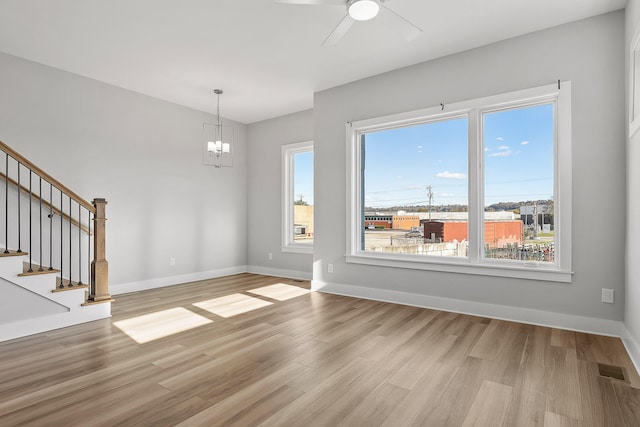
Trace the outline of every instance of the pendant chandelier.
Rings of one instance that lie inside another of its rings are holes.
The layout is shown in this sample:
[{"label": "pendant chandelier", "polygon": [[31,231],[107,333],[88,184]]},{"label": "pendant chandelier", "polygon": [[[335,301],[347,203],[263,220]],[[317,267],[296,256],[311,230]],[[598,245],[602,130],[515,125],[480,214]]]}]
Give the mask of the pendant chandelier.
[{"label": "pendant chandelier", "polygon": [[208,166],[214,166],[218,168],[223,167],[233,167],[233,128],[229,126],[223,126],[220,114],[220,96],[224,92],[220,89],[214,89],[214,93],[217,97],[217,108],[216,123],[203,123],[203,163]]}]

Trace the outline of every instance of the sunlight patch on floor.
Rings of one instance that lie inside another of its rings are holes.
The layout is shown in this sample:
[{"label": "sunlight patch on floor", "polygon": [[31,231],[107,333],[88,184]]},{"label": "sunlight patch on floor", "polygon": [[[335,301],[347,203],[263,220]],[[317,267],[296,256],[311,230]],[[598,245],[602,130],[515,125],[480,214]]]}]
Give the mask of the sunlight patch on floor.
[{"label": "sunlight patch on floor", "polygon": [[264,300],[237,293],[226,296],[199,302],[192,304],[195,306],[202,309],[222,317],[227,318],[271,305],[272,303]]},{"label": "sunlight patch on floor", "polygon": [[291,285],[280,283],[277,284],[271,285],[249,290],[247,292],[266,297],[280,301],[285,301],[299,296],[308,294],[310,290]]},{"label": "sunlight patch on floor", "polygon": [[113,324],[122,331],[138,343],[142,344],[201,326],[207,324],[212,323],[213,321],[190,311],[182,307],[178,307],[115,322]]}]

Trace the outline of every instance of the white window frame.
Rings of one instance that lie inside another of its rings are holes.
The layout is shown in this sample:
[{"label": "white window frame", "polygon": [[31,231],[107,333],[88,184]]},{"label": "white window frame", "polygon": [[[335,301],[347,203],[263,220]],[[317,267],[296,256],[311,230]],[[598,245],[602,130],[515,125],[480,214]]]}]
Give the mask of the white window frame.
[{"label": "white window frame", "polygon": [[281,252],[304,253],[313,254],[313,243],[308,243],[296,242],[294,239],[294,203],[295,199],[294,190],[294,158],[296,154],[313,151],[314,148],[313,141],[305,141],[297,143],[282,145],[282,233]]},{"label": "white window frame", "polygon": [[[382,266],[470,274],[564,282],[572,282],[571,239],[571,82],[566,81],[559,84],[549,85],[491,96],[447,105],[444,109],[440,106],[354,122],[346,124],[347,150],[347,175],[349,188],[347,192],[347,219],[346,262]],[[464,258],[386,253],[382,252],[366,252],[361,247],[362,190],[361,161],[361,135],[370,132],[453,118],[467,116],[469,120],[468,168],[469,220],[469,256]],[[549,102],[555,103],[554,180],[554,212],[556,240],[555,262],[550,262],[499,260],[484,258],[481,242],[483,238],[484,195],[483,166],[484,160],[482,118],[484,113],[534,105]]]}]

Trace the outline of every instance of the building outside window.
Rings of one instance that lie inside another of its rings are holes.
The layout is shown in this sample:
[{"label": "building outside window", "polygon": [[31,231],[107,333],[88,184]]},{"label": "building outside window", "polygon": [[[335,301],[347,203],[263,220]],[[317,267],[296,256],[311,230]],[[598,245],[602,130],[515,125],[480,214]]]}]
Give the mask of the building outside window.
[{"label": "building outside window", "polygon": [[313,184],[313,141],[284,145],[282,149],[283,167],[282,182],[283,180],[282,251],[311,253],[313,249],[314,231]]}]

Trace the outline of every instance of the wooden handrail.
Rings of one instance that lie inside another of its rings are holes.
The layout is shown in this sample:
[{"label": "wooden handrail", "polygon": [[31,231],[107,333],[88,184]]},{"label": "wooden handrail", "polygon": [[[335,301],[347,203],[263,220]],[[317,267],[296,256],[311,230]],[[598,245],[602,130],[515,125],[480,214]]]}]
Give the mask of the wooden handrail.
[{"label": "wooden handrail", "polygon": [[[72,224],[86,233],[93,235],[93,232],[89,233],[88,226],[85,225],[73,218],[70,218],[69,215],[63,212],[55,206],[51,205],[51,203],[43,199],[42,203],[44,207],[49,208],[57,215],[60,215],[66,221],[70,221]],[[25,186],[19,186],[20,190],[27,196],[31,193]],[[31,192],[32,200],[39,200],[40,195],[35,193],[36,192]],[[8,180],[13,186],[18,187],[18,182],[13,179],[9,177]],[[2,172],[0,172],[0,181],[4,181],[6,179],[6,175]]]},{"label": "wooden handrail", "polygon": [[32,162],[17,152],[0,140],[0,149],[14,159],[41,177],[68,196],[94,214],[96,213],[96,208],[89,202],[85,200],[70,189],[54,178]]}]

